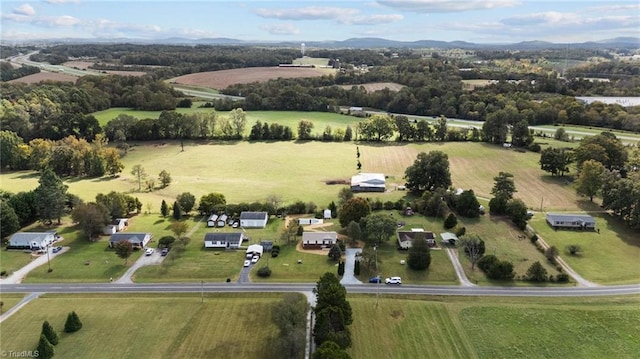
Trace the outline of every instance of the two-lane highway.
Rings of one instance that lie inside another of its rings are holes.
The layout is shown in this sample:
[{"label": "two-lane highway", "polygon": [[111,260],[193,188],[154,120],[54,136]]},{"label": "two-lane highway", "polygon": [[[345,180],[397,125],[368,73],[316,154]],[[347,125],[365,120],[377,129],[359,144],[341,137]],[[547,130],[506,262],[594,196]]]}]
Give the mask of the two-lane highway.
[{"label": "two-lane highway", "polygon": [[[279,283],[251,284],[229,283],[208,283],[155,283],[151,284],[77,283],[51,284],[10,284],[0,285],[0,292],[7,293],[198,293],[202,291],[209,293],[276,292],[310,292],[315,287],[315,283]],[[568,297],[629,295],[640,294],[640,284],[591,287],[474,287],[417,285],[380,285],[379,290],[380,294],[429,295],[471,296]],[[378,289],[375,284],[365,284],[361,285],[345,285],[348,293],[359,293],[375,295]]]}]

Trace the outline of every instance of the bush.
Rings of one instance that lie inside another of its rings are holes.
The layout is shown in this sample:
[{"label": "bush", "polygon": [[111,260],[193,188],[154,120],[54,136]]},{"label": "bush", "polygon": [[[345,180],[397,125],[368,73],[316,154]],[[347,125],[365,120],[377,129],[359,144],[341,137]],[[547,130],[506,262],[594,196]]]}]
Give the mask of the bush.
[{"label": "bush", "polygon": [[59,341],[59,339],[58,335],[55,330],[50,324],[48,321],[44,321],[42,327],[42,329],[41,334],[45,336],[48,341],[53,345],[57,345]]},{"label": "bush", "polygon": [[457,224],[457,218],[454,213],[449,213],[444,222],[444,227],[445,229],[449,229],[454,228]]},{"label": "bush", "polygon": [[477,264],[478,268],[479,268],[486,273],[489,269],[490,268],[495,265],[495,263],[499,261],[495,255],[485,255],[478,260]]},{"label": "bush", "polygon": [[270,277],[271,273],[272,273],[271,269],[267,266],[265,266],[258,269],[257,274],[260,277],[265,278]]},{"label": "bush", "polygon": [[466,227],[463,226],[456,229],[456,233],[455,231],[456,236],[461,237],[465,235],[466,233]]},{"label": "bush", "polygon": [[556,259],[556,257],[558,254],[558,249],[554,246],[550,246],[545,252],[545,256],[551,263],[555,263]]},{"label": "bush", "polygon": [[533,142],[528,147],[529,150],[533,152],[539,152],[541,151],[541,147],[539,143]]},{"label": "bush", "polygon": [[69,312],[64,328],[64,332],[69,333],[75,332],[81,329],[83,325],[75,311],[74,311],[70,313]]},{"label": "bush", "polygon": [[545,282],[547,279],[547,271],[538,260],[531,265],[527,271],[527,278],[529,281],[536,282]]},{"label": "bush", "polygon": [[343,276],[344,275],[344,271],[345,263],[341,261],[341,262],[338,263],[338,274],[339,276]]},{"label": "bush", "polygon": [[568,274],[564,273],[560,273],[556,275],[556,281],[559,283],[568,283],[570,278]]},{"label": "bush", "polygon": [[478,262],[477,266],[486,273],[487,277],[494,280],[512,280],[516,274],[513,271],[513,263],[506,261],[500,261],[496,256],[492,255],[483,256]]},{"label": "bush", "polygon": [[579,245],[570,245],[567,247],[567,251],[568,251],[570,255],[576,255],[583,250],[581,248]]},{"label": "bush", "polygon": [[274,257],[278,257],[279,253],[278,251],[272,251],[271,253],[271,257],[276,258]]},{"label": "bush", "polygon": [[538,237],[537,234],[533,234],[530,238],[530,240],[532,243],[536,243],[538,241]]},{"label": "bush", "polygon": [[163,236],[163,237],[159,239],[158,244],[159,244],[159,248],[170,248],[175,241],[176,240],[175,237],[171,236]]}]

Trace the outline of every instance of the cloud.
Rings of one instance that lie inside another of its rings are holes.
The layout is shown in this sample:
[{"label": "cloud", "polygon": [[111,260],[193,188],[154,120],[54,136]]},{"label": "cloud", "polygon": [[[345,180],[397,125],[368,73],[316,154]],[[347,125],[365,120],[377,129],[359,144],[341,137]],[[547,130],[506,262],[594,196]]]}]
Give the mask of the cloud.
[{"label": "cloud", "polygon": [[284,20],[330,20],[339,19],[345,16],[355,15],[360,11],[356,9],[332,7],[303,7],[305,8],[285,9],[267,9],[263,8],[255,9],[254,13],[259,16],[265,18],[270,18]]},{"label": "cloud", "polygon": [[58,4],[75,3],[80,3],[80,1],[78,0],[43,0],[47,3],[52,4]]},{"label": "cloud", "polygon": [[284,24],[266,25],[261,26],[262,29],[268,32],[273,35],[296,35],[300,33],[299,29],[297,29],[293,24],[285,23]]},{"label": "cloud", "polygon": [[429,0],[380,0],[376,3],[389,7],[405,11],[421,13],[439,13],[458,12],[499,8],[506,7],[512,7],[521,3],[517,0]]},{"label": "cloud", "polygon": [[640,11],[640,4],[628,4],[626,5],[611,5],[599,6],[589,7],[584,11],[591,12],[599,13],[601,14],[605,12],[619,12],[636,11]]},{"label": "cloud", "polygon": [[34,16],[36,12],[35,11],[32,6],[29,6],[31,5],[25,3],[25,4],[13,9],[13,14],[25,16]]},{"label": "cloud", "polygon": [[397,14],[390,14],[386,15],[378,15],[362,16],[344,17],[337,20],[340,24],[355,25],[375,25],[386,24],[403,20],[404,16]]},{"label": "cloud", "polygon": [[519,15],[503,19],[500,22],[506,25],[525,26],[535,26],[543,24],[562,24],[575,23],[579,22],[579,16],[574,13],[564,13],[549,11],[551,12],[535,13],[524,15]]}]

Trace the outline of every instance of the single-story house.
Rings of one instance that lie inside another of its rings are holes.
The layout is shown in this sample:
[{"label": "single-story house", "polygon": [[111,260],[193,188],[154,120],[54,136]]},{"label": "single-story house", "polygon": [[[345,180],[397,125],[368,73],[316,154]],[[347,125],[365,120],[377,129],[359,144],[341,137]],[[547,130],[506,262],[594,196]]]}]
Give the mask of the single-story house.
[{"label": "single-story house", "polygon": [[298,221],[299,225],[306,225],[319,224],[323,224],[324,220],[323,219],[311,218],[299,218]]},{"label": "single-story house", "polygon": [[210,227],[215,227],[218,219],[218,215],[217,214],[213,214],[208,218],[207,222],[207,226]]},{"label": "single-story house", "polygon": [[304,249],[318,249],[329,248],[337,242],[337,232],[308,232],[304,231],[302,237],[302,245]]},{"label": "single-story house", "polygon": [[151,240],[152,236],[150,233],[145,233],[141,232],[137,233],[128,233],[116,233],[111,235],[109,241],[109,247],[114,247],[117,242],[124,241],[128,241],[132,243],[134,248],[142,248],[146,247],[147,243]]},{"label": "single-story house", "polygon": [[243,232],[228,232],[224,233],[218,232],[213,233],[206,233],[204,240],[204,248],[217,248],[234,249],[238,249],[242,243],[244,239]]},{"label": "single-story house", "polygon": [[547,223],[554,228],[571,228],[584,230],[586,229],[591,230],[595,230],[595,220],[592,216],[584,214],[576,214],[554,213],[548,213],[546,216]]},{"label": "single-story house", "polygon": [[119,232],[124,230],[128,225],[128,219],[124,218],[117,218],[113,220],[111,224],[115,226],[116,226],[116,231]]},{"label": "single-story house", "polygon": [[430,247],[435,247],[435,238],[434,233],[429,231],[425,231],[422,229],[417,229],[415,228],[410,231],[397,231],[397,237],[398,245],[400,249],[407,249],[411,248],[414,239],[425,239]]},{"label": "single-story house", "polygon": [[385,187],[386,179],[384,174],[380,173],[361,173],[356,175],[351,178],[351,191],[356,192],[385,192]]},{"label": "single-story house", "polygon": [[441,233],[440,235],[442,239],[442,243],[446,245],[456,245],[458,241],[458,238],[456,234],[449,232],[444,232],[446,233]]},{"label": "single-story house", "polygon": [[269,216],[267,212],[259,212],[243,211],[240,215],[240,226],[244,228],[265,228],[267,224]]},{"label": "single-story house", "polygon": [[13,234],[10,238],[7,247],[15,249],[25,249],[38,250],[43,249],[52,244],[56,239],[57,234],[54,230],[49,232],[18,232]]},{"label": "single-story house", "polygon": [[263,240],[258,243],[263,247],[263,249],[264,251],[269,252],[272,250],[273,246],[273,241],[269,241]]},{"label": "single-story house", "polygon": [[263,246],[262,246],[258,244],[254,244],[247,247],[246,253],[249,254],[257,255],[261,257],[263,253],[264,249]]},{"label": "single-story house", "polygon": [[217,224],[218,227],[224,227],[228,218],[229,217],[225,214],[223,214],[218,217]]}]

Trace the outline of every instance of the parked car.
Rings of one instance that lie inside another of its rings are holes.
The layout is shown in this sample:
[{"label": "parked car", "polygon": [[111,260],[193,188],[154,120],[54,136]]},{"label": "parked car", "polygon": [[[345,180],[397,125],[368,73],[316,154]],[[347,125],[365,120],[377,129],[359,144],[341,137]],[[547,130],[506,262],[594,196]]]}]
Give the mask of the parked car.
[{"label": "parked car", "polygon": [[251,260],[245,260],[244,263],[244,267],[249,267],[251,264]]},{"label": "parked car", "polygon": [[260,257],[258,256],[253,256],[253,258],[251,260],[252,263],[257,263],[259,261]]},{"label": "parked car", "polygon": [[60,246],[57,247],[55,247],[52,249],[52,253],[56,253],[62,250],[64,248]]},{"label": "parked car", "polygon": [[382,281],[380,276],[377,276],[369,278],[369,283],[381,283],[381,281]]},{"label": "parked car", "polygon": [[388,284],[401,284],[401,277],[389,277],[385,279],[385,283]]},{"label": "parked car", "polygon": [[169,250],[169,248],[163,248],[161,252],[161,256],[166,256],[168,254]]},{"label": "parked car", "polygon": [[145,251],[145,255],[147,256],[151,256],[154,252],[154,249],[152,248],[147,248]]},{"label": "parked car", "polygon": [[235,221],[237,222],[233,222],[232,228],[238,228],[239,226],[239,222]]}]

